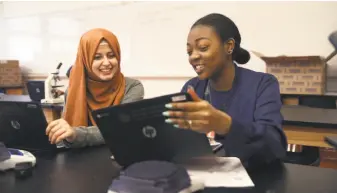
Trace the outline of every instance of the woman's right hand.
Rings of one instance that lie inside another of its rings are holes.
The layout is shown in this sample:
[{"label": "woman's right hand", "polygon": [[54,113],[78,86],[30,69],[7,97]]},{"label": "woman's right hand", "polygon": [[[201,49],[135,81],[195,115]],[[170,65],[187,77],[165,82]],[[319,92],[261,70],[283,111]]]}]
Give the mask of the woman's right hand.
[{"label": "woman's right hand", "polygon": [[68,123],[68,122],[63,119],[59,119],[51,122],[49,124],[46,130],[46,135],[48,135],[50,143],[52,144],[56,144],[65,139],[69,142],[73,142],[76,137],[76,133],[74,129]]}]

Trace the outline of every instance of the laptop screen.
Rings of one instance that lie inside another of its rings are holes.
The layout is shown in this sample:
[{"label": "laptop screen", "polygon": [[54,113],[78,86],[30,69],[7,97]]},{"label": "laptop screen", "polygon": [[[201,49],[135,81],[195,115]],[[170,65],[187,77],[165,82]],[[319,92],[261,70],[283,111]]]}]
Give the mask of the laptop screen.
[{"label": "laptop screen", "polygon": [[161,113],[166,111],[165,104],[169,103],[173,100],[187,101],[191,100],[190,96],[184,93],[178,93],[176,94],[163,96],[131,103],[120,105],[98,110],[93,113],[97,124],[102,134],[114,157],[118,163],[124,166],[134,163],[147,160],[153,160],[172,161],[213,154],[207,135],[190,130],[176,128],[169,124],[165,123],[165,118]]},{"label": "laptop screen", "polygon": [[56,146],[50,144],[48,138],[45,134],[45,130],[47,126],[47,123],[43,112],[41,108],[39,103],[32,102],[21,100],[16,100],[13,97],[11,102],[9,98],[5,100],[0,100],[0,140],[9,148],[16,148],[30,151],[45,150],[53,149]]}]

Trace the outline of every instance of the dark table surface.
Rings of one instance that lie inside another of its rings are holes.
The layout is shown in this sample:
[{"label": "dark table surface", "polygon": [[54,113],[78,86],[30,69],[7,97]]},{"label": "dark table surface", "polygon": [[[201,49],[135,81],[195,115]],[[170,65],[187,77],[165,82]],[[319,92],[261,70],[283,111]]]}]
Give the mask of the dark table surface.
[{"label": "dark table surface", "polygon": [[[117,175],[119,170],[110,158],[110,153],[108,149],[104,147],[93,147],[95,148],[78,149],[74,149],[61,152],[56,155],[44,153],[46,154],[37,155],[38,165],[34,168],[33,175],[26,179],[16,179],[13,171],[4,173],[0,173],[0,192],[3,193],[94,193],[105,193],[113,178]],[[259,170],[248,172],[255,184],[254,189],[230,189],[222,188],[205,190],[205,192],[221,192],[225,193],[248,192],[287,193],[337,193],[337,170],[288,164],[275,164]]]}]

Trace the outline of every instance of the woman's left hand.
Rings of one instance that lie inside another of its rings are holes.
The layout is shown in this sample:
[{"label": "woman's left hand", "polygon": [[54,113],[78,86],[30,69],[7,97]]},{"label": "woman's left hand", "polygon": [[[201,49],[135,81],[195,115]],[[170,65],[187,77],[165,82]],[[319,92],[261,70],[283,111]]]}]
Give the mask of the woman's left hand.
[{"label": "woman's left hand", "polygon": [[186,91],[192,96],[193,101],[191,102],[171,103],[166,105],[166,107],[171,110],[162,113],[167,117],[166,122],[169,123],[174,124],[174,126],[179,128],[190,129],[203,133],[208,133],[212,131],[218,134],[223,135],[227,133],[231,125],[231,117],[227,114],[215,108],[205,100],[200,99],[193,89],[194,88],[190,88]]}]

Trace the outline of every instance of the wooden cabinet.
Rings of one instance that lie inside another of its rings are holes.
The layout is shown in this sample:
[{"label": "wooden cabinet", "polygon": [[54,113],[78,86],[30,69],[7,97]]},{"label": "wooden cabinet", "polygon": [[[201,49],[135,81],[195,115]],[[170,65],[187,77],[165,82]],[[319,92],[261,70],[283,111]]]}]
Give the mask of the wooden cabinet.
[{"label": "wooden cabinet", "polygon": [[24,88],[19,87],[17,88],[2,88],[5,90],[5,94],[12,95],[23,95],[24,93]]}]

